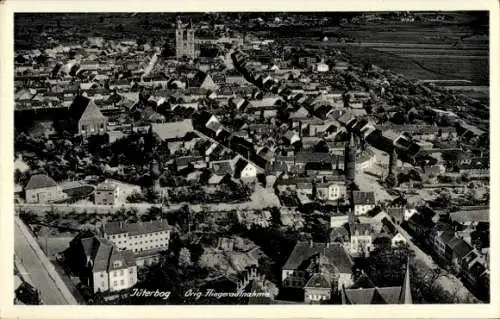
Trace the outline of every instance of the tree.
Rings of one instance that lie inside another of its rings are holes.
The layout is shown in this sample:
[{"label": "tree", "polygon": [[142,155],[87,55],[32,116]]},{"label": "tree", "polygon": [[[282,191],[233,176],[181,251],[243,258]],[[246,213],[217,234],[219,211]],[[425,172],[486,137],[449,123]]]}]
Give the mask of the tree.
[{"label": "tree", "polygon": [[179,256],[178,265],[181,267],[186,267],[192,265],[191,256],[190,250],[188,248],[184,247],[180,249]]},{"label": "tree", "polygon": [[395,174],[390,174],[386,179],[386,183],[388,188],[392,188],[396,186],[397,186],[397,180],[395,176],[393,175]]}]

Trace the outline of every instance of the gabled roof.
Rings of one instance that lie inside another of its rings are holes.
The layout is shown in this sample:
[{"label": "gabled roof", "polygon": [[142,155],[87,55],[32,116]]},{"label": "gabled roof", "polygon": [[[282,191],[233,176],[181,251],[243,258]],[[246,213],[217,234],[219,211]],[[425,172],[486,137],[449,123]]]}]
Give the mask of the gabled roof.
[{"label": "gabled roof", "polygon": [[306,282],[305,288],[324,288],[326,289],[331,288],[331,284],[325,277],[325,276],[319,273],[316,273],[311,277],[307,283]]},{"label": "gabled roof", "polygon": [[241,176],[241,172],[246,168],[249,163],[249,162],[240,157],[238,157],[236,161],[235,160],[233,165],[234,171],[234,175],[237,179],[238,178]]},{"label": "gabled roof", "polygon": [[222,176],[228,174],[232,176],[233,170],[231,166],[231,161],[227,160],[223,161],[212,162],[210,165],[211,165],[211,169],[214,174]]},{"label": "gabled roof", "polygon": [[151,124],[151,128],[153,132],[158,135],[161,140],[176,139],[185,137],[187,133],[193,132],[193,125],[191,119],[186,119],[186,120],[175,122],[171,122],[158,124],[156,123]]},{"label": "gabled roof", "polygon": [[53,187],[57,186],[56,182],[50,177],[44,174],[42,174],[32,175],[25,189],[36,189],[49,187]]},{"label": "gabled roof", "polygon": [[[81,239],[82,246],[87,259],[92,260],[92,271],[94,272],[109,271],[115,269],[120,269],[130,267],[135,265],[135,259],[130,251],[121,251],[109,241],[102,238],[95,237],[92,237]],[[121,261],[121,266],[117,267],[113,267],[113,261]]]},{"label": "gabled roof", "polygon": [[404,216],[405,209],[402,207],[391,207],[387,208],[387,214],[397,220],[402,220]]},{"label": "gabled roof", "polygon": [[398,304],[399,298],[401,291],[401,287],[386,287],[382,288],[376,287],[375,288],[349,289],[343,289],[343,300],[345,304]]},{"label": "gabled roof", "polygon": [[85,110],[81,116],[79,121],[86,120],[106,120],[107,118],[103,115],[98,107],[95,103],[94,100],[90,100]]},{"label": "gabled roof", "polygon": [[291,270],[298,269],[298,267],[314,255],[318,254],[326,256],[329,262],[337,267],[340,273],[351,273],[351,267],[353,266],[353,262],[342,246],[337,244],[316,243],[304,242],[298,241],[294,248],[294,249],[282,269]]},{"label": "gabled roof", "polygon": [[461,238],[453,237],[447,244],[458,258],[462,258],[468,254],[472,249],[472,247],[466,242],[462,239]]}]

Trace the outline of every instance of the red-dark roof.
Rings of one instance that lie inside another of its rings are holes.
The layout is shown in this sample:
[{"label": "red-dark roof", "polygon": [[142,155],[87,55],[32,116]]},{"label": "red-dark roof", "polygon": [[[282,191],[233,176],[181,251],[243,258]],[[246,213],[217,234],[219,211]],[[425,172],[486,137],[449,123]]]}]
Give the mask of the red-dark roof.
[{"label": "red-dark roof", "polygon": [[171,229],[166,220],[153,220],[155,221],[133,223],[119,222],[109,222],[105,224],[104,231],[108,235],[124,233],[129,233],[129,236],[132,235],[152,233]]},{"label": "red-dark roof", "polygon": [[375,205],[375,200],[374,193],[372,192],[368,192],[354,191],[353,194],[353,201],[355,205]]},{"label": "red-dark roof", "polygon": [[290,270],[296,269],[304,262],[316,254],[324,255],[328,260],[329,262],[337,267],[340,273],[351,273],[351,270],[353,263],[351,259],[341,245],[334,244],[318,243],[300,242],[299,240],[287,261],[283,267],[283,269]]},{"label": "red-dark roof", "polygon": [[25,189],[36,189],[49,187],[53,187],[57,186],[56,182],[50,177],[44,174],[39,174],[37,175],[33,175],[30,179]]}]

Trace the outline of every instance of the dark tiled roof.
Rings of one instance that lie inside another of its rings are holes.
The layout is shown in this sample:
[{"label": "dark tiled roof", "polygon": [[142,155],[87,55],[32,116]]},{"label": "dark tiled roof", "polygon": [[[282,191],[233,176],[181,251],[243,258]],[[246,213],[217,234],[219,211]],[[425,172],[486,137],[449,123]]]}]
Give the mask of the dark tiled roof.
[{"label": "dark tiled roof", "polygon": [[402,220],[404,215],[404,208],[402,207],[391,207],[387,209],[387,211],[388,215],[395,218],[397,220]]},{"label": "dark tiled roof", "polygon": [[469,253],[472,249],[472,247],[466,242],[462,239],[455,237],[453,237],[447,244],[453,251],[458,258],[462,258]]},{"label": "dark tiled roof", "polygon": [[197,162],[205,160],[204,159],[204,157],[200,156],[182,156],[184,157],[179,157],[175,159],[175,161],[176,165],[181,166],[187,166],[188,164]]},{"label": "dark tiled roof", "polygon": [[447,243],[454,238],[454,232],[452,231],[443,231],[439,236],[440,239],[445,243]]},{"label": "dark tiled roof", "polygon": [[220,161],[216,162],[212,162],[211,165],[211,169],[214,174],[221,176],[228,174],[232,176],[232,170],[230,161]]},{"label": "dark tiled roof", "polygon": [[434,225],[432,219],[428,218],[425,218],[422,214],[418,213],[415,213],[410,217],[408,221],[424,227],[431,227]]},{"label": "dark tiled roof", "polygon": [[56,182],[50,177],[44,174],[40,174],[36,175],[32,175],[26,187],[26,189],[36,189],[48,187],[53,187],[57,186]]},{"label": "dark tiled roof", "polygon": [[381,288],[375,287],[377,288],[353,289],[344,289],[344,295],[345,303],[348,304],[398,304],[399,296],[401,291],[401,287],[389,287]]},{"label": "dark tiled roof", "polygon": [[341,245],[333,244],[317,243],[301,242],[299,240],[284,266],[283,269],[291,270],[296,269],[305,261],[306,261],[314,255],[321,254],[327,257],[330,263],[336,266],[341,273],[351,273],[352,261]]},{"label": "dark tiled roof", "polygon": [[166,220],[154,220],[147,222],[130,223],[120,222],[110,222],[106,223],[104,228],[104,232],[109,235],[124,233],[129,233],[129,236],[134,235],[152,233],[171,229]]},{"label": "dark tiled roof", "polygon": [[353,201],[355,205],[374,205],[375,203],[375,197],[373,192],[368,192],[354,191],[353,194]]},{"label": "dark tiled roof", "polygon": [[330,282],[326,279],[324,275],[317,273],[312,276],[307,283],[306,282],[305,288],[331,288],[331,286]]},{"label": "dark tiled roof", "polygon": [[386,234],[396,235],[397,231],[393,223],[386,218],[384,217],[382,220],[383,228]]},{"label": "dark tiled roof", "polygon": [[239,178],[243,170],[248,164],[248,162],[242,158],[239,158],[234,165],[234,174],[236,178]]},{"label": "dark tiled roof", "polygon": [[331,154],[327,153],[323,153],[315,152],[316,153],[308,152],[300,152],[295,155],[295,162],[300,163],[322,163],[320,162],[329,163],[336,163],[337,157]]},{"label": "dark tiled roof", "polygon": [[[95,237],[83,238],[81,241],[85,255],[93,262],[92,271],[94,272],[107,271],[126,268],[135,265],[135,259],[131,251],[121,251],[109,241],[102,238],[99,238]],[[121,266],[116,267],[112,266],[114,261],[121,261]]]}]

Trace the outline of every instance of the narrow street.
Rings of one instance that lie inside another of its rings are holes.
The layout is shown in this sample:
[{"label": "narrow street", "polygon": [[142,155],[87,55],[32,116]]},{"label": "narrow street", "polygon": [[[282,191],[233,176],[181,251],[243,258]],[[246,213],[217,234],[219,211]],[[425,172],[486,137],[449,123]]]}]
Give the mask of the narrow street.
[{"label": "narrow street", "polygon": [[17,221],[15,227],[14,237],[15,253],[24,270],[29,276],[31,282],[35,288],[39,290],[42,300],[45,305],[60,305],[77,304],[77,302],[69,292],[63,292],[63,290],[67,290],[67,287],[61,287],[49,272],[40,257],[30,243]]}]

